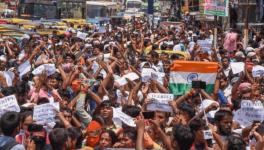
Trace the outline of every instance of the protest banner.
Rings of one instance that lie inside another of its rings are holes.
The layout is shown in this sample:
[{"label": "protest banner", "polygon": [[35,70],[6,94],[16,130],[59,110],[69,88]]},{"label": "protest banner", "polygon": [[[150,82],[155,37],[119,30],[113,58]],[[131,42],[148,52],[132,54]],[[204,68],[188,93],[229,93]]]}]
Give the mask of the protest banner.
[{"label": "protest banner", "polygon": [[17,100],[15,96],[16,95],[10,95],[12,96],[7,96],[0,99],[0,116],[1,116],[6,112],[11,111],[20,112],[20,108],[17,102]]},{"label": "protest banner", "polygon": [[171,64],[169,86],[170,91],[175,95],[182,95],[189,91],[192,87],[192,80],[200,80],[206,82],[206,92],[210,93],[213,92],[215,80],[216,78],[218,68],[218,64],[214,62],[205,62],[185,61],[180,61],[176,60],[178,61],[174,61],[172,65]]},{"label": "protest banner", "polygon": [[33,120],[37,122],[36,123],[40,124],[44,124],[48,123],[55,122],[55,117],[57,113],[57,112],[59,109],[59,103],[57,102],[55,103],[48,103],[40,105],[38,105],[34,106],[33,116]]},{"label": "protest banner", "polygon": [[208,15],[223,16],[227,17],[229,15],[229,11],[228,7],[229,3],[229,0],[204,0],[204,14]]},{"label": "protest banner", "polygon": [[147,97],[148,97],[149,100],[151,100],[151,103],[147,105],[147,110],[150,111],[155,111],[157,110],[167,112],[172,112],[172,109],[170,105],[169,106],[169,101],[172,101],[174,99],[174,95],[172,94],[156,93],[149,93]]},{"label": "protest banner", "polygon": [[253,102],[249,100],[242,100],[241,103],[241,108],[237,110],[234,114],[234,120],[240,124],[242,128],[243,127],[246,127],[251,125],[254,121],[258,121],[262,122],[264,119],[264,109],[263,104],[259,101]]}]

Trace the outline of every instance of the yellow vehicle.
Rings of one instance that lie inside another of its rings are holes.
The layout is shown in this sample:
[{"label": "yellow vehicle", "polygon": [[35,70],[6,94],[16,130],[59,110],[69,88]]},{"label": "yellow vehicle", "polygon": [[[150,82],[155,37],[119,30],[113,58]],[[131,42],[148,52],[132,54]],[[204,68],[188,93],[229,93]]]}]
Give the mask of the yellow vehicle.
[{"label": "yellow vehicle", "polygon": [[0,33],[9,32],[15,31],[14,30],[1,26],[0,27]]},{"label": "yellow vehicle", "polygon": [[9,19],[8,19],[10,24],[17,24],[25,22],[30,22],[31,20],[22,19],[18,18],[11,18]]},{"label": "yellow vehicle", "polygon": [[30,34],[30,32],[28,32],[19,28],[15,25],[0,25],[0,37],[22,37],[25,33]]},{"label": "yellow vehicle", "polygon": [[74,28],[77,28],[77,26],[82,25],[80,26],[87,24],[85,19],[62,19],[61,21],[65,23],[70,23],[74,24]]},{"label": "yellow vehicle", "polygon": [[65,22],[60,21],[56,23],[58,24],[56,25],[61,26],[66,26],[67,28],[67,23]]},{"label": "yellow vehicle", "polygon": [[156,50],[156,52],[160,54],[165,53],[166,53],[170,55],[175,54],[182,57],[187,60],[188,59],[190,58],[190,54],[186,52],[179,51],[169,50]]},{"label": "yellow vehicle", "polygon": [[55,20],[51,21],[53,20],[42,20],[38,23],[40,23],[40,27],[37,29],[44,29],[57,30],[66,31],[67,27],[67,24],[63,22],[53,21]]},{"label": "yellow vehicle", "polygon": [[33,30],[38,28],[40,24],[36,22],[34,22],[31,20],[22,19],[18,18],[12,18],[10,19],[9,20],[9,24],[18,25],[19,27],[20,28],[26,30]]},{"label": "yellow vehicle", "polygon": [[36,32],[37,34],[42,35],[49,35],[53,34],[54,31],[58,32],[57,33],[57,35],[62,35],[66,32],[62,30],[47,29],[38,29]]}]

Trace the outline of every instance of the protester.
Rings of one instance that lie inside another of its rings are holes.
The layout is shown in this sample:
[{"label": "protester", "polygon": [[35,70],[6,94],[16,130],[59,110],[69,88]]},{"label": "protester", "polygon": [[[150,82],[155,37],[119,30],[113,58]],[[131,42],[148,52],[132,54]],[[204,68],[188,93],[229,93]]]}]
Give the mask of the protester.
[{"label": "protester", "polygon": [[13,150],[17,149],[21,149],[21,150],[25,149],[23,145],[16,143],[15,139],[14,138],[17,132],[19,125],[20,121],[19,116],[19,114],[15,112],[6,112],[5,114],[1,116],[0,124],[1,128],[1,131],[3,135],[0,138],[0,145],[1,149],[13,149]]}]

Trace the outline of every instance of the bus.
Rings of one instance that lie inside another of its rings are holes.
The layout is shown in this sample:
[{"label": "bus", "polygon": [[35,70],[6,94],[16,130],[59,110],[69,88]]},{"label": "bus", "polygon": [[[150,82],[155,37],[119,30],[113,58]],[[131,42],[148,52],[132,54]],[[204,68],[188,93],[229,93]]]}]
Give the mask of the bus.
[{"label": "bus", "polygon": [[142,17],[144,14],[143,10],[142,12],[143,1],[139,0],[127,0],[126,3],[125,7],[124,18],[131,19],[133,17]]},{"label": "bus", "polygon": [[33,20],[37,20],[42,18],[45,19],[60,19],[60,14],[57,5],[58,4],[54,1],[46,0],[20,0],[20,2],[18,8],[18,17],[20,18]]},{"label": "bus", "polygon": [[143,3],[143,1],[139,0],[127,0],[126,3],[126,10],[135,10],[135,12],[140,11]]},{"label": "bus", "polygon": [[85,4],[86,0],[58,0],[58,7],[60,10],[61,14],[61,18],[73,18],[84,19],[85,17]]},{"label": "bus", "polygon": [[105,1],[86,1],[86,18],[87,22],[93,24],[97,25],[101,25],[110,21],[110,17],[116,15],[118,6],[117,3],[113,2]]}]

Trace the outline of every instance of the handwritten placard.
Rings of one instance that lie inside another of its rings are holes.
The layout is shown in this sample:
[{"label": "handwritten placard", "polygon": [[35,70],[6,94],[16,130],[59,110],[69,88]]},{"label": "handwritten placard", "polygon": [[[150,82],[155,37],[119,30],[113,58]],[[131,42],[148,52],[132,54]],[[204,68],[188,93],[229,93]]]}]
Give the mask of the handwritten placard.
[{"label": "handwritten placard", "polygon": [[254,121],[258,121],[262,122],[264,119],[264,109],[263,104],[259,101],[253,102],[249,100],[242,100],[241,103],[241,108],[237,110],[234,114],[234,120],[238,122],[241,126],[242,127],[246,127],[251,125]]},{"label": "handwritten placard", "polygon": [[128,83],[127,80],[128,79],[131,81],[133,81],[140,78],[139,77],[135,72],[131,72],[125,75],[120,78],[119,78],[115,81],[121,86],[122,86]]},{"label": "handwritten placard", "polygon": [[158,81],[160,84],[163,84],[163,78],[165,77],[165,73],[161,72],[158,72],[151,68],[143,68],[141,72],[141,75],[142,79],[141,77],[142,82],[150,82],[151,79],[154,80]]},{"label": "handwritten placard", "polygon": [[0,116],[1,116],[6,112],[11,111],[20,112],[20,108],[17,102],[17,100],[15,96],[16,95],[10,95],[12,96],[8,96],[0,99]]},{"label": "handwritten placard", "polygon": [[252,71],[252,76],[255,77],[263,77],[264,73],[264,67],[259,65],[255,65],[257,66],[253,66]]},{"label": "handwritten placard", "polygon": [[149,82],[150,81],[152,72],[153,72],[155,71],[151,68],[143,68],[141,72],[142,82]]},{"label": "handwritten placard", "polygon": [[173,94],[156,93],[149,93],[147,97],[148,97],[149,100],[151,100],[151,103],[147,105],[147,110],[151,111],[155,111],[157,110],[167,112],[172,112],[172,109],[170,105],[169,106],[169,101],[172,101],[174,98]]},{"label": "handwritten placard", "polygon": [[122,111],[120,108],[113,108],[113,119],[112,117],[113,122],[119,125],[123,125],[121,124],[123,123],[131,127],[136,127],[136,125],[132,117],[131,117],[123,112]]},{"label": "handwritten placard", "polygon": [[60,110],[59,109],[59,103],[57,102],[55,103],[48,103],[40,105],[36,105],[34,108],[33,115],[33,120],[37,122],[39,124],[43,124],[48,123],[55,122],[56,111]]},{"label": "handwritten placard", "polygon": [[56,69],[55,64],[44,64],[42,65],[41,65],[32,71],[32,74],[35,75],[39,75],[43,73],[44,72],[49,76],[55,73],[56,71]]},{"label": "handwritten placard", "polygon": [[207,40],[197,40],[197,44],[199,44],[201,48],[205,51],[206,51],[210,52],[212,47],[212,40],[205,39]]},{"label": "handwritten placard", "polygon": [[27,61],[26,61],[19,66],[18,69],[19,74],[20,78],[21,79],[23,75],[24,75],[30,71],[31,69],[31,65],[28,59]]},{"label": "handwritten placard", "polygon": [[85,33],[78,31],[77,33],[77,37],[83,40],[85,40],[88,34],[86,33]]}]

